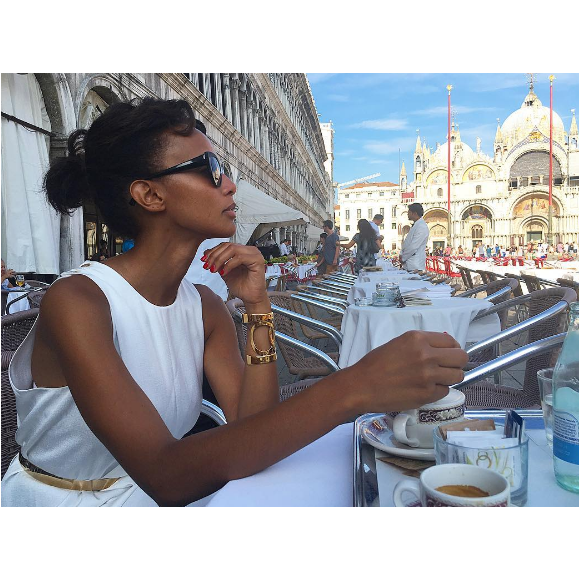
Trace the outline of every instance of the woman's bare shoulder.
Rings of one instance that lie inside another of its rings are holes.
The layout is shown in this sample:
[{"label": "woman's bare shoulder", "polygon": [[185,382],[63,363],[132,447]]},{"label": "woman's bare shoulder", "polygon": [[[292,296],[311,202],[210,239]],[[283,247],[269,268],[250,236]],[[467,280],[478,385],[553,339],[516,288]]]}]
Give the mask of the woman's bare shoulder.
[{"label": "woman's bare shoulder", "polygon": [[74,275],[61,278],[54,282],[47,291],[41,303],[41,317],[46,320],[55,316],[80,317],[89,313],[93,315],[102,315],[110,312],[108,302],[104,294],[95,282],[83,275]]}]

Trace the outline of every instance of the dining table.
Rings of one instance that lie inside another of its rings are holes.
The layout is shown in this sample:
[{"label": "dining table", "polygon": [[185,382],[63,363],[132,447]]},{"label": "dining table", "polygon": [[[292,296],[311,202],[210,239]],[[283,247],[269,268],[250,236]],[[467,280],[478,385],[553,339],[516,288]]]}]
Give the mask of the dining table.
[{"label": "dining table", "polygon": [[[248,477],[230,481],[222,488],[197,505],[208,507],[383,507],[392,506],[392,492],[397,482],[410,477],[404,470],[381,461],[387,454],[370,446],[362,439],[360,427],[370,414],[359,417],[356,421],[340,425],[318,439],[287,457],[260,472]],[[578,506],[578,495],[559,488],[553,474],[551,449],[547,446],[541,411],[519,411],[526,421],[526,432],[530,439],[530,466],[527,507],[559,506]],[[468,411],[465,415],[476,419],[488,414],[501,422],[504,412]]]},{"label": "dining table", "polygon": [[30,309],[30,304],[28,298],[21,298],[22,296],[27,294],[31,289],[30,287],[26,288],[12,288],[8,289],[9,293],[7,297],[6,307],[6,311],[10,314],[12,314]]},{"label": "dining table", "polygon": [[[340,368],[345,368],[357,362],[372,350],[411,330],[422,330],[447,333],[455,338],[463,349],[468,342],[475,342],[479,340],[468,340],[470,324],[478,314],[492,307],[493,303],[486,299],[480,299],[455,297],[432,300],[430,305],[413,306],[409,305],[403,308],[391,307],[349,305],[344,313],[341,326],[343,338],[339,361]],[[487,317],[493,322],[485,327],[489,337],[501,330],[497,313]]]},{"label": "dining table", "polygon": [[[401,279],[395,281],[403,295],[411,293],[415,296],[427,298],[450,298],[453,290],[448,284],[434,284],[428,281],[418,280]],[[372,298],[372,294],[376,291],[376,285],[381,281],[373,281],[365,282],[357,280],[351,287],[346,300],[350,304],[354,304],[357,298]]]}]

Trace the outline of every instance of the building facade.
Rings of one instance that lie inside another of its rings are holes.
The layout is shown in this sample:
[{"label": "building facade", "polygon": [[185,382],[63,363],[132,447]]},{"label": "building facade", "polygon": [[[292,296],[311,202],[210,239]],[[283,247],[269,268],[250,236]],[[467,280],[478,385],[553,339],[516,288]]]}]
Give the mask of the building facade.
[{"label": "building facade", "polygon": [[[451,244],[469,249],[478,244],[509,247],[526,245],[530,241],[547,241],[549,209],[549,108],[542,105],[531,87],[521,106],[496,129],[493,157],[482,152],[480,138],[476,140],[475,150],[462,140],[458,126],[453,123],[451,133]],[[398,183],[360,183],[338,191],[338,207],[334,216],[340,216],[341,234],[351,238],[357,230],[357,220],[363,218],[370,220],[377,212],[385,216],[382,229],[385,250],[400,250],[403,239],[410,229],[407,208],[411,202],[420,202],[424,209],[424,217],[430,229],[429,247],[431,251],[448,243],[447,141],[432,151],[417,136],[410,182],[403,162]],[[574,110],[568,133],[558,113],[553,110],[553,217],[552,221],[553,243],[577,241],[578,237],[579,156],[577,123]]]},{"label": "building facade", "polygon": [[[111,254],[120,253],[123,240],[107,227],[95,206],[87,204],[69,216],[58,216],[39,196],[39,176],[45,170],[49,159],[65,154],[67,137],[75,128],[86,127],[112,103],[150,96],[167,99],[184,99],[190,102],[197,116],[207,126],[207,134],[220,158],[228,164],[235,182],[244,179],[271,197],[303,213],[311,224],[319,226],[333,215],[334,195],[331,178],[325,167],[328,162],[327,148],[306,74],[286,73],[29,73],[28,74],[2,74],[2,146],[5,150],[5,135],[19,128],[37,134],[39,151],[34,160],[38,175],[34,179],[34,191],[27,192],[47,223],[45,229],[54,239],[48,244],[56,247],[57,258],[52,260],[21,260],[17,249],[11,252],[10,235],[2,240],[2,256],[10,267],[20,271],[33,271],[43,274],[57,274],[72,267],[97,252],[101,239],[106,242]],[[30,216],[21,215],[28,208],[12,203],[15,181],[4,179],[4,163],[3,159],[2,202],[2,230],[9,230],[10,223],[31,221]],[[288,236],[299,249],[306,245],[307,225],[293,225],[274,232],[277,240]],[[30,164],[23,150],[21,158],[11,157],[10,175],[24,174]],[[4,102],[15,102],[10,111],[5,111]]]},{"label": "building facade", "polygon": [[379,227],[381,233],[384,237],[383,244],[385,250],[391,250],[400,249],[402,231],[401,220],[401,212],[405,210],[401,202],[401,192],[400,185],[390,182],[379,182],[375,183],[359,183],[338,191],[338,205],[335,211],[336,221],[340,226],[340,234],[350,239],[358,232],[357,224],[360,219],[365,219],[370,222],[376,214],[384,215],[384,221]]},{"label": "building facade", "polygon": [[[524,245],[531,241],[548,241],[550,130],[550,111],[538,99],[531,86],[520,108],[513,112],[501,125],[499,118],[492,157],[482,151],[478,137],[475,150],[461,140],[459,128],[453,122],[451,134],[451,245],[470,249],[478,243],[508,247]],[[574,110],[568,133],[558,113],[553,110],[553,214],[552,227],[554,243],[576,240],[578,236],[579,151],[578,146],[578,129]],[[447,142],[438,146],[433,153],[418,136],[414,154],[413,181],[406,188],[406,175],[400,175],[403,207],[413,200],[422,203],[431,233],[430,243],[433,248],[447,244],[448,230]]]}]

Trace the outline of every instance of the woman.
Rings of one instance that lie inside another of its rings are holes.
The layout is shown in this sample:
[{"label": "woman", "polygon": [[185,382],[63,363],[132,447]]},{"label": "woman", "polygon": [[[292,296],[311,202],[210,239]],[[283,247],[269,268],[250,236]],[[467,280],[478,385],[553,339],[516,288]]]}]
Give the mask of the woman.
[{"label": "woman", "polygon": [[457,251],[457,255],[462,258],[464,254],[464,249],[463,251],[462,245],[459,245]]},{"label": "woman", "polygon": [[[17,403],[21,452],[12,462],[2,482],[2,505],[185,505],[213,493],[230,480],[249,476],[288,456],[339,425],[366,411],[391,411],[412,408],[447,395],[447,386],[461,380],[467,356],[450,336],[438,333],[410,332],[371,352],[358,363],[325,379],[280,404],[275,355],[271,349],[271,309],[264,283],[264,260],[257,248],[225,242],[203,252],[204,267],[226,281],[231,292],[243,300],[255,340],[248,342],[245,361],[240,358],[233,321],[222,301],[205,286],[188,284],[183,279],[203,239],[232,236],[235,231],[235,185],[225,173],[201,124],[186,101],[160,101],[148,98],[139,103],[113,103],[88,129],[74,132],[68,140],[68,156],[55,161],[44,179],[48,200],[62,214],[82,205],[84,199],[93,199],[111,229],[135,240],[134,249],[103,262],[87,262],[55,282],[45,295],[37,323],[12,360],[9,373]],[[203,373],[208,380],[229,424],[184,438],[199,417]]]},{"label": "woman", "polygon": [[340,246],[346,249],[350,249],[355,244],[357,245],[355,263],[355,273],[358,274],[363,267],[370,267],[376,265],[376,261],[375,254],[379,252],[378,244],[376,242],[377,237],[375,231],[366,219],[360,219],[358,222],[358,231],[353,237],[351,241],[347,244],[340,244]]}]

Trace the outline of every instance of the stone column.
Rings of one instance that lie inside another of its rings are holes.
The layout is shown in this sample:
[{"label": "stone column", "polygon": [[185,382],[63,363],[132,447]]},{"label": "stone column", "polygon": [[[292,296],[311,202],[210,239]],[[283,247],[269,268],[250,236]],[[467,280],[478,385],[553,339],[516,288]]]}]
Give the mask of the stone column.
[{"label": "stone column", "polygon": [[210,85],[211,81],[211,77],[210,73],[203,73],[203,92],[206,98],[211,101],[211,87]]},{"label": "stone column", "polygon": [[232,116],[233,124],[237,131],[241,132],[240,116],[239,97],[239,87],[240,83],[239,79],[235,76],[236,72],[231,79],[231,96]]},{"label": "stone column", "polygon": [[224,114],[222,99],[222,92],[221,73],[212,73],[213,80],[215,93],[215,105],[218,110],[222,114]]},{"label": "stone column", "polygon": [[248,133],[247,130],[247,121],[246,98],[246,85],[245,80],[242,76],[241,85],[239,90],[240,114],[240,129],[243,136],[247,138]]},{"label": "stone column", "polygon": [[251,95],[251,89],[249,86],[246,92],[246,110],[247,132],[246,137],[250,144],[253,144],[253,111]]},{"label": "stone column", "polygon": [[224,114],[227,119],[233,124],[232,109],[231,105],[230,86],[230,77],[229,73],[224,73],[222,77],[222,91],[224,106]]}]

